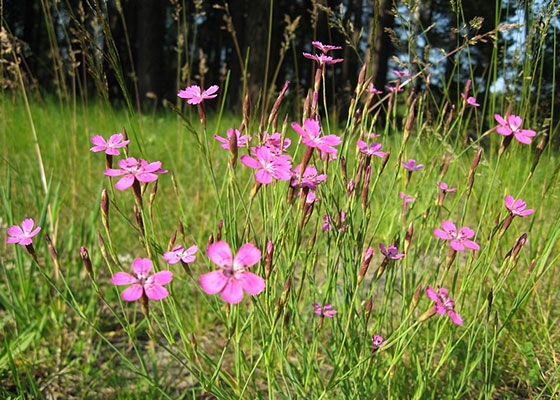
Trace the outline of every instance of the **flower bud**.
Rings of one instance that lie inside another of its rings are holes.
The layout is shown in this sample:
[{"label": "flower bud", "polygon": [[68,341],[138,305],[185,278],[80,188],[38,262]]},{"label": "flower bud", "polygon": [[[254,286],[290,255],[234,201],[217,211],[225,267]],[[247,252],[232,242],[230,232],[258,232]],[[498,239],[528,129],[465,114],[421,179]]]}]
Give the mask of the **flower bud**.
[{"label": "flower bud", "polygon": [[94,275],[91,261],[87,250],[85,246],[81,246],[80,249],[80,255],[82,259],[85,268],[90,278],[90,279],[94,280]]},{"label": "flower bud", "polygon": [[109,231],[109,206],[108,193],[106,188],[104,188],[101,193],[100,202],[101,215],[103,226],[105,227],[106,231]]}]

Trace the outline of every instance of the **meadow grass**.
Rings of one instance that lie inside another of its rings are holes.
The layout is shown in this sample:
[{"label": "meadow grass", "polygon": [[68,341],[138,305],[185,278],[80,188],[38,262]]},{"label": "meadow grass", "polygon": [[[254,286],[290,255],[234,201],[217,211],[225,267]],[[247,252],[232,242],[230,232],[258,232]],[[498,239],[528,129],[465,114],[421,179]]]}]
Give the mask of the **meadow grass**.
[{"label": "meadow grass", "polygon": [[[2,328],[0,359],[1,395],[6,398],[107,398],[218,399],[523,398],[556,398],[560,389],[558,339],[560,209],[558,205],[560,167],[553,123],[533,118],[530,87],[540,87],[531,65],[523,65],[524,86],[519,103],[487,88],[477,88],[482,106],[476,109],[457,99],[457,108],[435,103],[430,90],[376,96],[368,109],[367,73],[359,78],[346,121],[331,120],[322,75],[314,84],[318,105],[308,101],[298,117],[286,98],[278,111],[278,127],[267,108],[262,124],[259,109],[238,114],[223,112],[226,96],[201,125],[197,107],[186,105],[145,114],[98,99],[83,103],[64,96],[26,101],[21,92],[1,96],[1,115],[0,214],[2,231],[30,216],[43,230],[32,239],[36,258],[23,246],[1,242],[0,321]],[[293,125],[314,116],[320,119],[322,134],[341,137],[336,160],[321,159],[317,148],[308,161],[328,178],[316,186],[317,203],[305,203],[306,190],[293,189],[288,179],[257,186],[253,169],[245,166],[241,157],[253,154],[246,148],[222,149],[212,135],[225,136],[228,129],[245,125],[244,134],[253,135],[251,146],[259,146],[263,131],[280,133],[293,141],[288,151],[294,168],[308,151]],[[249,270],[265,279],[265,289],[233,305],[202,289],[199,277],[218,268],[205,253],[208,246],[223,239],[235,252],[249,242],[262,252],[262,259]],[[89,151],[92,135],[108,136],[125,129],[131,142],[122,152],[149,162],[159,160],[168,172],[159,174],[156,183],[143,184],[142,205],[131,189],[116,190],[117,179],[105,176],[105,155]],[[111,280],[116,272],[130,272],[136,258],[149,258],[157,271],[170,270],[174,274],[167,297],[158,301],[125,302]],[[531,146],[505,139],[495,131],[494,113],[522,115],[523,128],[537,131]],[[451,252],[449,243],[433,234],[447,220],[472,229],[480,249]],[[448,315],[439,315],[426,291],[437,286],[446,287],[464,324],[455,324]],[[178,244],[199,247],[194,263],[168,265],[162,255]],[[534,214],[509,219],[504,196],[523,199]],[[386,157],[371,157],[369,170],[355,142],[382,143]],[[405,256],[395,261],[384,258],[378,244],[395,245]],[[313,303],[330,304],[338,313],[327,316],[314,313]],[[413,158],[425,166],[409,174],[400,162]],[[438,181],[457,189],[441,199]],[[372,334],[384,338],[381,346],[372,345]],[[414,199],[402,208],[405,195]],[[387,118],[376,117],[382,106]],[[327,217],[332,229],[322,229]],[[104,189],[109,203],[100,201]],[[495,55],[492,67],[501,67]]]}]

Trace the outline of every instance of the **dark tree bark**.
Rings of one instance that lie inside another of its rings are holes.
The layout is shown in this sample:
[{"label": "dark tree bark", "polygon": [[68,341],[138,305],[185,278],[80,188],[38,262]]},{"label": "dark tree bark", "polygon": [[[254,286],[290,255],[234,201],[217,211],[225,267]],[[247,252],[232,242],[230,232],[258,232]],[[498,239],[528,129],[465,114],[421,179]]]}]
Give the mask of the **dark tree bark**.
[{"label": "dark tree bark", "polygon": [[384,28],[394,29],[394,16],[392,12],[392,0],[376,0],[374,3],[374,15],[370,22],[370,29],[372,29],[372,35],[370,45],[371,57],[370,55],[372,81],[377,89],[382,90],[386,83],[386,79],[388,68],[388,62],[393,53],[394,48],[389,35]]}]

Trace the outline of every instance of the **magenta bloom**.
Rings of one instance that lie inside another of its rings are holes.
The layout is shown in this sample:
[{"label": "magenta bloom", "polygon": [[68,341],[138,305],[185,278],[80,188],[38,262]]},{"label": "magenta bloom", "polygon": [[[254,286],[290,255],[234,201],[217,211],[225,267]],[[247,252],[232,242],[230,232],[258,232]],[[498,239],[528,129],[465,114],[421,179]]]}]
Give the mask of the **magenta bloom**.
[{"label": "magenta bloom", "polygon": [[253,154],[254,158],[247,155],[242,155],[240,159],[242,163],[249,167],[258,169],[255,175],[257,182],[264,184],[268,184],[272,182],[272,177],[278,180],[290,180],[292,176],[291,169],[291,157],[287,155],[278,155],[271,152],[269,148],[265,146],[256,147]]},{"label": "magenta bloom", "polygon": [[445,193],[452,192],[456,192],[457,190],[457,188],[449,188],[449,186],[444,182],[439,182],[435,184]]},{"label": "magenta bloom", "polygon": [[339,220],[337,224],[333,218],[327,215],[323,215],[323,223],[322,228],[324,232],[329,231],[333,229],[333,224],[336,224],[339,232],[344,232],[346,229],[346,225],[344,224],[343,223],[345,219],[345,214],[344,212],[340,212],[339,216]]},{"label": "magenta bloom", "polygon": [[241,135],[238,129],[231,128],[227,130],[227,139],[217,135],[214,135],[214,138],[223,144],[220,146],[224,149],[229,150],[229,143],[231,136],[234,132],[237,137],[237,147],[242,148],[246,146],[249,141],[253,138],[249,135]]},{"label": "magenta bloom", "polygon": [[404,90],[403,88],[399,86],[394,86],[396,87],[385,85],[385,88],[389,91],[393,93],[405,91]]},{"label": "magenta bloom", "polygon": [[141,182],[151,182],[158,179],[157,173],[164,173],[168,171],[162,170],[160,161],[149,163],[142,159],[138,161],[133,157],[128,158],[123,160],[119,160],[118,164],[121,169],[108,169],[103,173],[107,176],[119,176],[124,175],[115,185],[116,188],[120,190],[125,190],[133,185],[135,179]]},{"label": "magenta bloom", "polygon": [[175,264],[181,261],[188,264],[193,262],[196,260],[196,256],[194,255],[198,250],[198,246],[194,245],[189,248],[185,250],[183,246],[174,247],[171,251],[164,253],[163,257],[168,264]]},{"label": "magenta bloom", "polygon": [[343,59],[333,59],[333,57],[325,55],[325,54],[316,55],[304,52],[303,56],[309,59],[315,60],[321,66],[327,64],[333,64],[338,63],[343,61]]},{"label": "magenta bloom", "polygon": [[382,147],[382,144],[378,143],[374,143],[369,146],[363,141],[359,140],[357,143],[360,153],[370,157],[373,156],[384,157],[385,153],[385,152],[380,151]]},{"label": "magenta bloom", "polygon": [[403,71],[393,70],[392,72],[400,78],[406,77],[410,77],[410,73],[409,75],[408,71]]},{"label": "magenta bloom", "polygon": [[215,98],[218,95],[214,93],[218,92],[219,86],[215,85],[210,86],[207,90],[201,92],[201,88],[197,85],[192,85],[183,90],[180,90],[177,95],[177,96],[181,98],[188,99],[187,103],[192,105],[201,103],[203,100]]},{"label": "magenta bloom", "polygon": [[264,290],[265,286],[265,282],[263,278],[245,270],[247,268],[259,262],[261,258],[261,254],[260,250],[250,243],[244,244],[238,251],[234,259],[229,245],[223,241],[218,241],[208,246],[207,253],[208,257],[222,269],[211,272],[200,276],[199,282],[203,290],[208,294],[212,294],[221,293],[222,298],[227,302],[233,304],[239,303],[243,298],[243,290],[252,295],[258,294]]},{"label": "magenta bloom", "polygon": [[372,346],[374,351],[380,348],[385,342],[383,338],[384,337],[382,337],[378,335],[372,335]]},{"label": "magenta bloom", "polygon": [[508,195],[504,197],[505,199],[506,208],[512,213],[510,215],[523,217],[534,213],[533,209],[526,209],[526,202],[521,199],[515,200],[512,196]]},{"label": "magenta bloom", "polygon": [[314,119],[305,119],[303,127],[293,121],[291,125],[294,130],[302,136],[302,142],[309,147],[317,147],[321,152],[321,156],[324,153],[336,155],[338,150],[331,146],[339,145],[342,141],[338,136],[334,135],[321,136],[321,129],[318,121]]},{"label": "magenta bloom", "polygon": [[370,82],[368,89],[368,91],[374,95],[377,94],[382,94],[383,92],[383,91],[376,89],[372,82],[371,84]]},{"label": "magenta bloom", "polygon": [[480,105],[480,104],[476,102],[476,98],[472,96],[468,96],[464,93],[461,93],[462,98],[465,100],[468,105],[475,107],[479,107]]},{"label": "magenta bloom", "polygon": [[522,123],[522,119],[520,116],[512,115],[507,116],[507,122],[499,113],[494,115],[495,120],[500,124],[496,129],[497,133],[504,136],[510,136],[512,133],[520,143],[527,144],[531,144],[531,137],[536,136],[536,132],[532,130],[519,129]]},{"label": "magenta bloom", "polygon": [[123,272],[118,272],[114,274],[111,281],[116,285],[126,285],[131,284],[133,285],[124,290],[121,294],[122,299],[126,301],[133,301],[138,300],[144,293],[149,299],[156,300],[160,300],[168,296],[168,290],[161,286],[171,282],[173,278],[172,272],[165,270],[149,275],[153,267],[151,259],[146,258],[136,258],[133,263],[133,269],[136,276]]},{"label": "magenta bloom", "polygon": [[320,50],[321,52],[326,53],[329,51],[334,50],[339,50],[343,48],[341,46],[327,45],[322,44],[320,41],[312,41],[312,45],[316,48]]},{"label": "magenta bloom", "polygon": [[383,243],[379,245],[381,253],[387,258],[393,260],[397,260],[404,257],[406,255],[403,253],[398,253],[397,249],[394,245],[390,245],[387,249]]},{"label": "magenta bloom", "polygon": [[322,174],[318,175],[318,172],[314,166],[308,165],[305,170],[300,182],[300,171],[301,163],[291,172],[293,173],[290,185],[293,187],[297,187],[299,182],[299,187],[305,188],[306,187],[313,191],[317,190],[317,185],[327,179],[327,174]]},{"label": "magenta bloom", "polygon": [[8,228],[7,232],[11,237],[6,237],[6,243],[10,243],[19,244],[25,246],[32,244],[31,238],[39,233],[41,226],[33,229],[34,225],[34,220],[31,218],[27,218],[22,221],[21,226],[14,225]]},{"label": "magenta bloom", "polygon": [[417,164],[416,160],[412,159],[409,159],[407,162],[401,161],[401,163],[406,170],[411,171],[416,171],[421,169],[425,166],[422,164]]},{"label": "magenta bloom", "polygon": [[480,246],[472,240],[468,240],[473,237],[474,237],[475,233],[471,228],[465,227],[461,228],[458,232],[454,223],[450,221],[443,221],[442,224],[443,230],[436,228],[433,232],[435,236],[441,239],[447,240],[451,240],[450,245],[453,249],[457,251],[461,251],[465,250],[465,247],[474,250],[479,250]]},{"label": "magenta bloom", "polygon": [[408,203],[411,203],[415,201],[416,200],[409,195],[405,195],[405,193],[401,191],[400,193],[399,191],[399,196],[402,200],[403,198],[403,205],[406,209]]},{"label": "magenta bloom", "polygon": [[126,146],[131,140],[123,140],[124,136],[120,133],[110,136],[109,141],[105,141],[105,139],[99,135],[96,135],[91,138],[91,142],[96,146],[91,147],[89,151],[96,152],[104,151],[108,155],[118,156],[120,153],[117,149]]},{"label": "magenta bloom", "polygon": [[436,312],[441,315],[447,314],[455,324],[459,325],[463,325],[463,321],[460,316],[456,313],[454,309],[455,303],[448,295],[448,290],[439,286],[437,293],[432,287],[428,286],[426,290],[427,296],[432,300],[436,302],[435,307]]},{"label": "magenta bloom", "polygon": [[313,312],[318,315],[330,318],[332,318],[338,311],[332,308],[334,307],[329,303],[325,303],[323,307],[320,304],[316,303],[312,303],[313,308],[314,306],[314,310]]},{"label": "magenta bloom", "polygon": [[291,145],[291,141],[289,138],[285,138],[282,142],[282,135],[279,133],[268,134],[265,130],[263,133],[263,142],[266,147],[268,147],[271,152],[277,154],[287,151],[287,148]]}]

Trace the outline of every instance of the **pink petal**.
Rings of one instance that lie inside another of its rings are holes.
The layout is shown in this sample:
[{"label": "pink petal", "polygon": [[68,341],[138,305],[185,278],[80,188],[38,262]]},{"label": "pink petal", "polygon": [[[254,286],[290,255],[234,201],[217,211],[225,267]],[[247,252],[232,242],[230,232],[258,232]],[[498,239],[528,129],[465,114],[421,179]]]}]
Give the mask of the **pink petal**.
[{"label": "pink petal", "polygon": [[226,267],[232,265],[232,255],[230,247],[226,242],[222,241],[218,241],[208,246],[206,252],[209,258],[216,264],[221,267]]},{"label": "pink petal", "polygon": [[119,169],[108,169],[104,171],[104,175],[108,176],[112,176],[112,177],[116,176],[120,176],[126,174],[127,172],[123,170]]},{"label": "pink petal", "polygon": [[441,224],[445,231],[449,232],[449,233],[458,231],[457,230],[455,225],[452,221],[446,220],[448,221],[443,221],[442,224]]},{"label": "pink petal", "polygon": [[447,313],[448,315],[451,319],[456,325],[463,325],[463,321],[459,315],[453,310],[448,310]]},{"label": "pink petal", "polygon": [[6,238],[6,243],[15,244],[15,243],[19,243],[21,239],[18,237],[10,237]]},{"label": "pink petal", "polygon": [[20,226],[16,225],[14,225],[9,228],[8,227],[7,233],[12,236],[20,236],[24,234],[24,233]]},{"label": "pink petal", "polygon": [[113,146],[117,144],[123,139],[123,135],[121,133],[117,133],[110,136],[108,142],[109,145]]},{"label": "pink petal", "polygon": [[33,229],[34,223],[33,219],[29,218],[23,220],[21,225],[24,233],[28,233]]},{"label": "pink petal", "polygon": [[455,239],[450,242],[451,249],[452,248],[457,251],[463,251],[465,248],[462,242],[462,241]]},{"label": "pink petal", "polygon": [[161,169],[161,163],[160,161],[156,161],[148,164],[142,167],[142,171],[145,172],[153,172],[157,171]]},{"label": "pink petal", "polygon": [[149,278],[146,281],[147,283],[157,285],[163,285],[167,284],[172,281],[173,277],[172,271],[164,270],[147,277]]},{"label": "pink petal", "polygon": [[504,199],[505,201],[506,207],[509,209],[511,209],[514,202],[514,198],[512,196],[508,195],[506,195]]},{"label": "pink petal", "polygon": [[133,269],[136,275],[139,277],[144,276],[142,277],[147,277],[152,269],[152,261],[148,258],[136,258],[133,263]]},{"label": "pink petal", "polygon": [[136,179],[138,179],[138,181],[145,182],[152,182],[158,179],[158,175],[155,174],[150,172],[142,172],[137,174],[136,175]]},{"label": "pink petal", "polygon": [[240,158],[241,162],[248,167],[253,168],[261,168],[261,164],[258,161],[247,155],[242,155]]},{"label": "pink petal", "polygon": [[512,130],[507,127],[504,127],[500,126],[496,128],[497,133],[504,136],[508,136],[512,134]]},{"label": "pink petal", "polygon": [[240,302],[243,298],[243,292],[241,284],[235,279],[230,279],[226,284],[221,293],[222,298],[227,302],[232,304],[236,304]]},{"label": "pink petal", "polygon": [[480,248],[480,247],[476,242],[469,240],[464,240],[462,241],[464,245],[464,246],[470,249],[475,250],[479,250]]},{"label": "pink petal", "polygon": [[523,130],[519,130],[518,133],[524,136],[527,136],[532,137],[536,136],[536,132],[533,130],[529,130],[521,129]]},{"label": "pink petal", "polygon": [[341,140],[338,136],[334,135],[326,135],[328,136],[323,136],[321,139],[322,143],[332,146],[341,144]]},{"label": "pink petal", "polygon": [[192,245],[194,246],[189,247],[186,251],[187,254],[192,255],[198,251],[198,247],[196,245]]},{"label": "pink petal", "polygon": [[[218,91],[219,87],[218,85],[213,85],[211,86],[203,92],[203,95],[207,97],[211,95],[212,95]],[[212,98],[217,96],[214,95]]]},{"label": "pink petal", "polygon": [[143,292],[143,287],[139,284],[135,284],[124,290],[121,294],[121,298],[126,301],[133,301],[137,300],[142,296]]},{"label": "pink petal", "polygon": [[526,209],[528,210],[521,211],[520,213],[521,217],[522,215],[523,217],[531,214],[534,213],[534,209]]},{"label": "pink petal", "polygon": [[437,302],[439,299],[437,292],[430,286],[429,285],[426,289],[426,293],[428,297],[432,300]]},{"label": "pink petal", "polygon": [[113,276],[111,280],[112,283],[116,285],[125,285],[135,283],[137,280],[137,278],[125,272],[118,272],[113,275]]},{"label": "pink petal", "polygon": [[435,236],[441,239],[448,240],[452,239],[452,237],[449,233],[445,232],[438,228],[435,228],[433,232]]},{"label": "pink petal", "polygon": [[134,176],[129,174],[130,175],[126,175],[119,180],[115,185],[116,188],[120,190],[125,190],[132,186],[134,182],[135,178]]},{"label": "pink petal", "polygon": [[[40,232],[41,228],[42,227],[38,227],[27,235],[30,237],[32,237],[36,235]],[[532,213],[532,210],[531,211]]]},{"label": "pink petal", "polygon": [[178,263],[180,259],[177,253],[173,251],[168,252],[164,253],[163,257],[169,265],[170,264],[174,264]]},{"label": "pink petal", "polygon": [[23,246],[26,246],[32,243],[32,240],[30,238],[24,237],[26,238],[20,238],[18,243]]},{"label": "pink petal", "polygon": [[144,290],[148,298],[154,300],[160,300],[168,296],[168,292],[166,288],[163,287],[156,284],[152,284],[148,283],[144,286]]},{"label": "pink petal", "polygon": [[245,268],[250,267],[255,264],[259,262],[261,258],[261,251],[255,246],[251,243],[247,243],[240,247],[234,259],[234,267],[237,271],[238,268]]},{"label": "pink petal", "polygon": [[120,155],[120,152],[117,150],[113,148],[107,148],[105,152],[106,152],[107,155],[111,155],[116,156]]},{"label": "pink petal", "polygon": [[532,141],[529,137],[525,136],[519,132],[515,132],[515,135],[514,133],[516,140],[517,140],[521,143],[526,144],[530,144]]},{"label": "pink petal", "polygon": [[502,116],[498,114],[494,114],[494,117],[495,119],[500,125],[507,126],[508,124]]},{"label": "pink petal", "polygon": [[513,114],[508,116],[508,122],[510,126],[514,131],[518,129],[521,125],[522,123],[522,119],[520,116],[513,115]]},{"label": "pink petal", "polygon": [[255,176],[256,181],[262,184],[268,184],[272,182],[272,178],[269,172],[263,169],[259,169],[261,170],[256,171]]},{"label": "pink petal", "polygon": [[436,304],[435,307],[436,313],[442,315],[444,315],[446,311],[446,309],[443,305],[439,304]]},{"label": "pink petal", "polygon": [[218,270],[205,274],[201,275],[199,278],[199,283],[204,291],[208,294],[214,294],[222,291],[228,281],[228,279],[224,274],[222,270]]},{"label": "pink petal", "polygon": [[248,294],[253,295],[258,294],[264,290],[265,286],[265,280],[261,277],[257,275],[247,271],[238,276],[238,280],[243,288]]},{"label": "pink petal", "polygon": [[94,146],[90,148],[90,151],[93,152],[99,152],[104,151],[108,148],[105,146]]},{"label": "pink petal", "polygon": [[467,227],[462,227],[459,231],[459,235],[462,237],[466,238],[470,238],[474,236],[475,234],[474,230],[471,229]]},{"label": "pink petal", "polygon": [[[103,148],[107,147],[107,143],[103,137],[99,135],[95,135],[90,139],[93,144],[97,146],[94,147],[103,147]],[[93,149],[92,151],[94,151]]]}]

